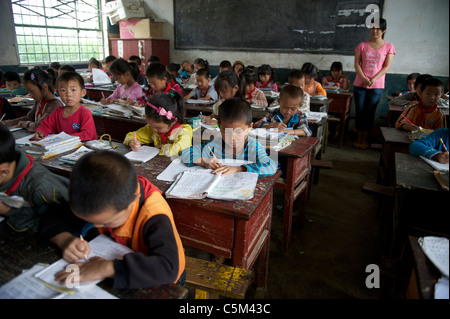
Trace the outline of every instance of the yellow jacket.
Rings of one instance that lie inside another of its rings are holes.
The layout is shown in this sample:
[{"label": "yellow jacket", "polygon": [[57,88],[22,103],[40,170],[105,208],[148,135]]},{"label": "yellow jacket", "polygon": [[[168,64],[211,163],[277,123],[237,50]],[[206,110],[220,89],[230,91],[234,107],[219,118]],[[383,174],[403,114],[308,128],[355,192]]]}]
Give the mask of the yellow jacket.
[{"label": "yellow jacket", "polygon": [[[175,156],[180,155],[183,149],[191,147],[192,145],[193,132],[191,126],[188,124],[183,124],[178,127],[175,126],[172,130],[167,133],[166,138],[166,143],[163,143],[162,137],[157,133],[148,125],[147,125],[136,131],[136,137],[138,141],[142,144],[146,144],[153,143],[155,147],[162,144],[166,144],[161,148],[159,155],[171,156]],[[128,146],[129,142],[134,139],[134,132],[129,132],[126,136],[123,143]]]}]

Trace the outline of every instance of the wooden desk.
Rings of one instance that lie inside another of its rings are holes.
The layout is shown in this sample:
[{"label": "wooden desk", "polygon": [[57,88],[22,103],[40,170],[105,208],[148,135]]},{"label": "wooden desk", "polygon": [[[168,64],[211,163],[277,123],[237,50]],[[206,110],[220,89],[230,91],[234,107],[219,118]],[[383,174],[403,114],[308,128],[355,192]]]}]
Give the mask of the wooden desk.
[{"label": "wooden desk", "polygon": [[394,169],[394,154],[397,152],[408,154],[409,152],[409,146],[411,142],[408,136],[408,132],[394,128],[384,127],[380,127],[380,128],[384,141],[380,157],[378,169],[377,180],[378,184],[388,185],[391,183],[392,173]]},{"label": "wooden desk", "polygon": [[[33,231],[16,232],[3,221],[0,224],[0,285],[4,284],[21,274],[22,271],[29,268],[38,263],[53,263],[61,258],[61,251],[54,246],[44,248],[38,244],[37,235]],[[144,289],[117,290],[112,288],[112,281],[107,279],[98,284],[99,286],[117,297],[122,299],[183,299],[187,298],[188,292],[186,288],[173,284]]]},{"label": "wooden desk", "polygon": [[[256,186],[254,198],[247,201],[231,201],[207,199],[197,200],[190,200],[169,198],[167,201],[172,210],[177,229],[184,244],[195,248],[231,259],[233,265],[247,269],[251,269],[259,257],[259,262],[257,268],[257,287],[265,287],[267,282],[270,236],[273,201],[273,187],[280,174],[278,170],[275,175],[268,177],[260,177]],[[146,177],[164,193],[172,183],[157,180],[157,176],[170,164],[170,158],[163,156],[157,156],[146,163],[134,165],[138,174]],[[61,165],[57,159],[65,154],[59,155],[39,162],[55,173],[70,177],[72,166]],[[116,151],[123,153],[128,152],[128,148],[122,144],[116,142],[118,146]]]},{"label": "wooden desk", "polygon": [[310,181],[311,161],[312,154],[319,141],[316,137],[300,137],[289,146],[279,151],[279,154],[287,156],[287,175],[284,182],[278,180],[274,187],[285,189],[284,212],[283,248],[284,248],[286,252],[289,247],[292,227],[292,218],[294,201],[300,196],[299,211],[300,219],[303,224],[306,218],[306,211],[305,211]]},{"label": "wooden desk", "polygon": [[315,112],[324,112],[328,113],[330,103],[334,100],[330,98],[324,99],[316,99],[312,97],[311,96],[310,103],[310,111]]},{"label": "wooden desk", "polygon": [[350,110],[351,100],[353,96],[353,93],[348,93],[344,92],[340,93],[327,92],[327,96],[333,101],[329,103],[328,112],[330,114],[337,114],[339,119],[338,145],[340,149],[342,145],[344,136],[346,129],[348,126],[347,118],[348,118],[350,114]]},{"label": "wooden desk", "polygon": [[88,98],[93,101],[99,101],[103,98],[103,94],[105,98],[109,97],[114,91],[115,89],[114,85],[106,85],[108,86],[88,87],[86,89]]}]

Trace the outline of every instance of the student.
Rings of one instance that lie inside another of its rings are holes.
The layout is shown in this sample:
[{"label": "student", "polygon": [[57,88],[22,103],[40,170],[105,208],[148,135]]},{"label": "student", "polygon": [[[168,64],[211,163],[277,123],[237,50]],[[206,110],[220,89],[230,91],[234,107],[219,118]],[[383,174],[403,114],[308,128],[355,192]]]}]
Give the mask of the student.
[{"label": "student", "polygon": [[[111,64],[118,58],[112,55],[108,56],[104,59],[104,66],[102,62],[102,65],[103,67],[105,72],[109,73],[109,69],[111,65]],[[106,68],[106,72],[105,70]]]},{"label": "student", "polygon": [[373,25],[370,31],[370,40],[359,43],[355,50],[355,54],[354,65],[356,73],[355,79],[353,83],[353,89],[356,113],[355,126],[357,134],[357,138],[353,145],[354,148],[358,148],[364,150],[368,148],[369,144],[369,135],[373,128],[375,113],[379,102],[384,91],[385,83],[385,76],[392,64],[396,52],[393,44],[384,40],[387,27],[387,23],[385,19],[379,18],[379,26]]},{"label": "student", "polygon": [[197,58],[194,62],[193,67],[193,73],[190,74],[190,76],[189,80],[185,83],[190,84],[197,84],[197,79],[196,81],[198,71],[201,69],[206,69],[209,73],[209,65],[208,61],[201,58]]},{"label": "student", "polygon": [[267,107],[268,103],[266,98],[263,92],[256,87],[257,77],[257,75],[247,69],[243,72],[243,76],[245,80],[245,99],[249,104],[254,105],[260,107]]},{"label": "student", "polygon": [[181,63],[181,67],[179,71],[179,75],[181,80],[182,80],[182,83],[187,83],[194,71],[192,64],[188,61],[186,60]]},{"label": "student", "polygon": [[[196,145],[183,151],[182,160],[187,166],[199,165],[212,170],[212,173],[225,175],[240,172],[254,172],[259,174],[259,176],[270,176],[276,173],[277,168],[275,163],[267,154],[265,150],[258,141],[247,135],[252,126],[252,110],[249,103],[239,98],[231,98],[224,101],[220,106],[218,117],[218,123],[222,137],[217,137],[210,141],[201,145]],[[219,160],[223,159],[232,159],[248,161],[254,163],[238,166],[233,166],[223,165]]]},{"label": "student", "polygon": [[160,63],[160,59],[159,57],[155,55],[151,55],[148,59],[148,61],[147,62],[151,64],[152,63]]},{"label": "student", "polygon": [[148,83],[147,79],[145,75],[141,70],[141,67],[142,61],[140,57],[136,55],[132,55],[128,58],[128,62],[133,62],[137,65],[139,70],[139,74],[138,81],[139,85],[143,86],[148,87]]},{"label": "student", "polygon": [[244,99],[245,89],[245,84],[244,80],[231,70],[227,70],[220,73],[219,74],[215,83],[214,87],[220,98],[217,101],[212,107],[213,111],[212,115],[206,116],[202,114],[199,117],[203,123],[213,125],[217,124],[217,116],[219,112],[219,108],[222,103],[227,99],[234,97]]},{"label": "student", "polygon": [[[411,143],[409,149],[410,154],[414,156],[418,156],[420,155],[426,158],[431,159],[444,164],[449,164],[449,128],[441,128],[436,130],[424,137]],[[444,144],[443,146],[442,141]]]},{"label": "student", "polygon": [[[420,87],[420,99],[418,104],[407,107],[400,116],[395,124],[395,127],[401,129],[408,131],[415,131],[419,129],[419,126],[425,129],[430,129],[435,130],[439,128],[447,127],[446,117],[438,107],[437,103],[443,91],[443,84],[439,79],[431,78],[424,81]],[[414,123],[412,125],[408,122]]]},{"label": "student", "polygon": [[[232,66],[231,67],[231,62],[227,60],[224,60],[220,63],[219,68],[219,74],[225,71],[230,70],[231,70]],[[213,86],[214,86],[215,82],[217,79],[219,75],[216,76],[216,77],[212,79],[210,85]]]},{"label": "student", "polygon": [[232,68],[235,73],[239,76],[245,69],[245,66],[243,62],[239,61],[235,61]]},{"label": "student", "polygon": [[[52,81],[52,87],[55,88],[56,88],[56,82],[58,75],[58,73],[51,68],[49,68],[44,71],[51,77]],[[52,92],[57,96],[56,89]]]},{"label": "student", "polygon": [[98,60],[93,57],[88,61],[88,67],[89,73],[87,77],[88,82],[93,82],[93,69],[99,69],[103,71],[102,68],[102,64]]},{"label": "student", "polygon": [[182,84],[182,82],[181,77],[179,72],[180,68],[180,65],[176,63],[169,63],[166,67],[167,72],[169,72],[175,80],[177,84]]},{"label": "student", "polygon": [[10,71],[6,71],[3,76],[3,80],[6,84],[6,88],[10,91],[12,96],[18,96],[27,95],[28,93],[27,89],[25,88],[23,84],[21,84],[21,80],[19,74],[16,72]]},{"label": "student", "polygon": [[69,65],[62,65],[58,70],[58,77],[67,72],[76,72],[75,68]]},{"label": "student", "polygon": [[[304,86],[305,80],[305,74],[299,70],[293,70],[288,76],[288,84],[290,84],[298,87],[301,88]],[[310,111],[310,95],[302,90],[303,94],[303,97],[300,106],[299,111],[304,114],[305,113]],[[279,102],[280,98],[279,97],[273,101],[270,106],[271,107],[279,107]]]},{"label": "student", "polygon": [[276,83],[275,80],[275,71],[270,65],[264,64],[258,68],[258,80],[256,83],[256,87],[259,89],[269,89],[275,92],[278,92],[278,88]]},{"label": "student", "polygon": [[319,76],[319,72],[316,66],[311,63],[304,63],[301,69],[301,70],[305,75],[305,83],[303,87],[302,86],[303,91],[307,93],[312,96],[320,95],[327,96],[326,90],[324,89],[323,88],[321,84],[315,79]]},{"label": "student", "polygon": [[303,96],[303,92],[300,87],[288,84],[281,89],[280,96],[280,109],[273,115],[267,114],[264,118],[255,123],[255,127],[270,128],[275,128],[288,134],[299,136],[311,136],[313,132],[309,129],[306,116],[299,111]]},{"label": "student", "polygon": [[15,231],[23,231],[27,229],[37,231],[41,217],[43,216],[52,205],[59,204],[68,201],[68,179],[52,173],[38,163],[34,162],[33,158],[22,151],[15,148],[15,141],[13,136],[9,129],[0,124],[0,192],[5,193],[10,196],[21,196],[27,204],[19,208],[12,207],[0,202],[0,216],[6,217],[8,223]]},{"label": "student", "polygon": [[191,98],[194,99],[210,101],[216,101],[218,97],[217,98],[217,93],[214,86],[210,85],[211,78],[208,69],[203,68],[203,69],[198,70],[196,75],[197,87],[184,97],[185,102],[186,101]]},{"label": "student", "polygon": [[349,86],[349,80],[347,76],[343,74],[343,67],[341,62],[333,62],[330,68],[330,74],[329,76],[323,77],[322,82],[323,86],[329,86],[338,85],[340,89],[344,90],[348,90]]},{"label": "student", "polygon": [[97,135],[95,125],[91,111],[81,104],[81,98],[86,95],[86,91],[83,78],[77,72],[67,72],[58,77],[57,84],[57,90],[60,97],[65,106],[61,106],[57,108],[40,123],[35,130],[35,137],[38,141],[50,134],[57,134],[64,132],[69,135],[78,136],[81,141],[97,140]]},{"label": "student", "polygon": [[109,97],[105,99],[101,99],[101,104],[110,104],[118,102],[129,104],[133,104],[135,100],[139,99],[143,94],[142,88],[137,81],[140,71],[138,67],[135,63],[130,63],[120,57],[119,59],[114,60],[109,69],[111,73],[117,80],[120,84]]},{"label": "student", "polygon": [[35,132],[35,130],[45,118],[47,118],[56,108],[63,106],[61,100],[54,95],[53,80],[48,73],[39,68],[34,68],[26,71],[24,74],[24,85],[28,90],[30,95],[35,101],[30,111],[25,115],[13,120],[5,121],[5,126],[17,127],[21,127],[31,132]]},{"label": "student", "polygon": [[[158,188],[145,178],[137,175],[133,164],[120,153],[108,151],[98,151],[88,153],[78,160],[72,171],[69,189],[70,205],[63,206],[64,210],[58,213],[52,210],[51,219],[43,220],[39,239],[44,243],[52,243],[61,249],[63,258],[70,263],[75,263],[90,253],[89,243],[80,239],[81,228],[73,225],[80,226],[87,222],[95,226],[88,235],[93,235],[92,232],[107,235],[117,242],[130,248],[134,251],[119,259],[111,260],[95,257],[77,264],[80,270],[79,277],[80,282],[113,278],[113,289],[129,289],[146,288],[174,283],[184,285],[185,277],[185,258],[183,246],[175,224],[172,212]],[[63,284],[69,274],[63,270],[54,278]]]},{"label": "student", "polygon": [[54,70],[56,73],[57,74],[61,65],[59,62],[51,62],[48,68]]},{"label": "student", "polygon": [[412,73],[407,76],[407,89],[399,92],[400,91],[395,91],[390,95],[394,97],[403,95],[404,94],[415,91],[415,83],[418,76],[420,76],[420,74],[418,73]]},{"label": "student", "polygon": [[11,105],[8,100],[0,96],[0,119],[2,119],[1,124],[7,125],[5,124],[9,122],[9,121],[13,121],[16,117],[15,111],[13,107]]},{"label": "student", "polygon": [[180,93],[174,92],[170,92],[167,94],[158,93],[149,97],[145,110],[147,125],[135,132],[131,132],[127,134],[123,143],[128,146],[133,151],[138,151],[142,144],[154,143],[154,146],[161,149],[159,155],[170,156],[176,156],[180,155],[183,149],[192,146],[193,131],[189,124],[183,124],[185,113],[185,108],[184,101]]},{"label": "student", "polygon": [[146,99],[151,95],[159,93],[167,94],[167,93],[175,91],[179,92],[181,95],[181,90],[180,86],[176,83],[174,84],[171,80],[173,79],[167,71],[165,66],[160,63],[152,63],[147,67],[146,71],[146,75],[149,85],[149,89],[145,93]]}]

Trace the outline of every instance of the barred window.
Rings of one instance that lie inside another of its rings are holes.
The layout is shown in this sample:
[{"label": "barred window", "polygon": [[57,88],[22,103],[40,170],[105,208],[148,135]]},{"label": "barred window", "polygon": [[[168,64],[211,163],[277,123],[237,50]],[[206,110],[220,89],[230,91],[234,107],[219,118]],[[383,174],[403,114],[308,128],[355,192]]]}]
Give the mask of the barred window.
[{"label": "barred window", "polygon": [[12,5],[20,65],[48,64],[52,62],[58,62],[62,64],[87,62],[92,56],[101,61],[104,57],[104,42],[100,0],[13,0]]}]

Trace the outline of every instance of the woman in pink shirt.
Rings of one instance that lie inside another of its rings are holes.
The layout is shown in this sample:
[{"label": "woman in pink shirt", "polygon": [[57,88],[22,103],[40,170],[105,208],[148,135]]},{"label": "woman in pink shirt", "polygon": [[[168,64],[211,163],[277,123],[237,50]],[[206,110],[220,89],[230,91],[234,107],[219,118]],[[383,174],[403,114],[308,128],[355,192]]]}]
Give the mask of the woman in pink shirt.
[{"label": "woman in pink shirt", "polygon": [[384,40],[384,36],[386,32],[387,24],[385,19],[380,19],[378,28],[374,26],[370,30],[371,40],[360,43],[355,50],[355,66],[356,74],[353,91],[354,95],[356,110],[356,115],[355,126],[357,133],[357,141],[352,145],[356,148],[367,149],[369,144],[368,141],[369,133],[372,131],[375,113],[376,109],[384,90],[385,82],[385,75],[388,71],[391,65],[396,52],[393,44]]}]

